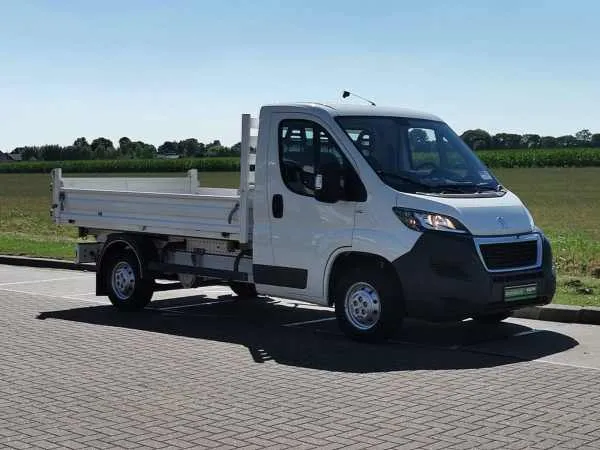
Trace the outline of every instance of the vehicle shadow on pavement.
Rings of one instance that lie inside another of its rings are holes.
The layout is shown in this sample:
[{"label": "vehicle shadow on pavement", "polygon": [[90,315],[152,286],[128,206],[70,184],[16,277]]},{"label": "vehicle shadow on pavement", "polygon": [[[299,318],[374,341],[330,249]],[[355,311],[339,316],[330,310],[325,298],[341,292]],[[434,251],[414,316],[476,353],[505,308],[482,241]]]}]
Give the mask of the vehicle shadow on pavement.
[{"label": "vehicle shadow on pavement", "polygon": [[498,366],[536,359],[570,349],[578,345],[577,341],[560,333],[533,329],[512,323],[502,323],[495,325],[484,325],[471,321],[443,324],[437,324],[407,320],[394,338],[385,343],[367,344],[351,341],[341,334],[330,310],[304,308],[266,298],[254,299],[240,299],[230,296],[215,298],[194,296],[181,298],[155,301],[145,310],[134,313],[124,313],[109,305],[86,307],[39,313],[38,320],[57,319],[113,327],[118,327],[235,344],[245,346],[256,363],[276,362],[280,364],[331,371],[361,373],[394,371],[468,369]]}]

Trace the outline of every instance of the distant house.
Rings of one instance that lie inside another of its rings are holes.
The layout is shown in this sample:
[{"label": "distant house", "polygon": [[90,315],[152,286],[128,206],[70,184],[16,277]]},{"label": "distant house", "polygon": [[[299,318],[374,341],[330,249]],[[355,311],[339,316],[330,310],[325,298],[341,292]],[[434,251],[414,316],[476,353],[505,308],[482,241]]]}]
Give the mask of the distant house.
[{"label": "distant house", "polygon": [[22,161],[22,155],[20,154],[12,154],[0,152],[0,163],[5,162],[9,162]]},{"label": "distant house", "polygon": [[157,158],[162,159],[179,159],[180,157],[178,154],[174,153],[167,153],[165,154],[159,154],[158,153]]},{"label": "distant house", "polygon": [[[5,162],[10,162],[23,161],[23,156],[22,154],[14,153],[6,153],[0,152],[0,163]],[[37,161],[36,157],[33,156],[29,158],[29,161]]]}]

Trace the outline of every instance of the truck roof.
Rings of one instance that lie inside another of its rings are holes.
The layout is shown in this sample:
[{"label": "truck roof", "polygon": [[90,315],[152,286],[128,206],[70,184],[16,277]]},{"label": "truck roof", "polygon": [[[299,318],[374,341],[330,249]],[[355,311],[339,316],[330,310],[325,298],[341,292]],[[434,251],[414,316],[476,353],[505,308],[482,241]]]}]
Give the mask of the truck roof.
[{"label": "truck roof", "polygon": [[289,111],[292,109],[297,111],[326,113],[332,116],[385,116],[442,121],[439,117],[429,113],[406,108],[379,106],[344,104],[329,104],[305,102],[298,103],[276,104],[266,105],[262,108],[268,108],[275,112],[280,111],[280,112]]}]

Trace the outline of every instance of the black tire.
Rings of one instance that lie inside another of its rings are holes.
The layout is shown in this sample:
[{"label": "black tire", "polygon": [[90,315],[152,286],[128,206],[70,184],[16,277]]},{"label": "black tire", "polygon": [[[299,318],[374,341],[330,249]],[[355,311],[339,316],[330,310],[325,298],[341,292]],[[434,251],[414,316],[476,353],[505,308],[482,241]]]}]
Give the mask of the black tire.
[{"label": "black tire", "polygon": [[256,288],[254,284],[237,282],[230,282],[229,286],[234,293],[238,296],[242,298],[256,298],[258,294],[257,293]]},{"label": "black tire", "polygon": [[[335,281],[333,291],[335,310],[339,327],[346,335],[352,339],[365,342],[377,342],[388,338],[401,327],[404,311],[401,287],[394,274],[377,267],[355,267],[340,275]],[[359,318],[360,314],[365,316]]]},{"label": "black tire", "polygon": [[495,324],[501,322],[511,316],[511,313],[495,313],[493,314],[487,314],[474,316],[472,320],[485,324]]},{"label": "black tire", "polygon": [[147,277],[142,278],[138,260],[132,252],[128,251],[115,253],[107,262],[104,269],[104,280],[109,299],[114,306],[123,311],[134,311],[141,310],[149,304],[153,295],[154,279]]}]

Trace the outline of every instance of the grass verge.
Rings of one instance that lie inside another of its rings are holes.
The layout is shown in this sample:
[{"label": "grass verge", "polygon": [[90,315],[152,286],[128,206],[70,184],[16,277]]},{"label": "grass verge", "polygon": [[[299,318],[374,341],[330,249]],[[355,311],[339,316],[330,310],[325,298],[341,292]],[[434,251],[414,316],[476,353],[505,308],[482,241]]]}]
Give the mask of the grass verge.
[{"label": "grass verge", "polygon": [[600,279],[588,277],[566,277],[559,277],[556,296],[555,297],[553,303],[583,306],[589,306],[600,307]]},{"label": "grass verge", "polygon": [[69,260],[73,260],[75,255],[74,247],[77,241],[76,239],[61,238],[55,240],[51,240],[24,235],[16,234],[0,234],[0,254],[9,255],[59,259]]}]

